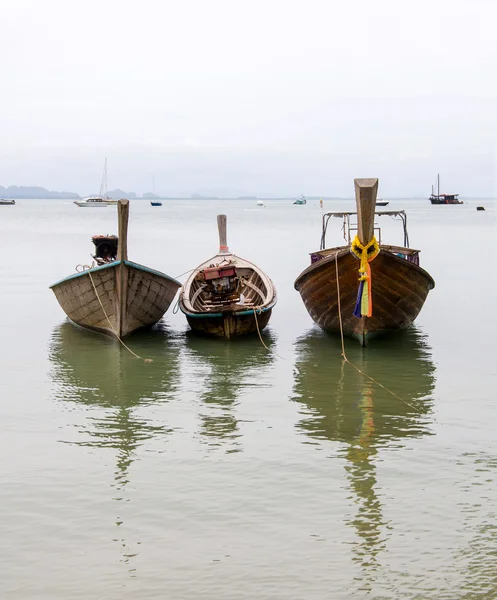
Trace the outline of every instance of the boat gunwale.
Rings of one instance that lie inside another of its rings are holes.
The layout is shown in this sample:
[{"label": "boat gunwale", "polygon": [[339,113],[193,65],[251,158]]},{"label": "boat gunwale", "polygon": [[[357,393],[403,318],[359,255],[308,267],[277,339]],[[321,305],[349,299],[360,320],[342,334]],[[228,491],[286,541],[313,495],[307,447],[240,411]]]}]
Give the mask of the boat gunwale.
[{"label": "boat gunwale", "polygon": [[93,273],[99,271],[111,268],[115,268],[121,264],[158,276],[176,284],[179,290],[182,285],[179,281],[161,272],[139,264],[132,261],[125,260],[123,261],[118,260],[108,264],[102,265],[73,274],[49,286],[49,289],[52,289],[63,283],[83,276],[91,272]]},{"label": "boat gunwale", "polygon": [[[299,290],[299,281],[303,278],[324,265],[335,261],[335,257],[340,258],[344,256],[348,253],[353,254],[350,250],[350,246],[345,246],[341,247],[337,247],[338,254],[323,258],[304,269],[296,279],[294,283],[294,289]],[[430,289],[435,289],[435,282],[432,276],[423,268],[405,259],[403,259],[388,251],[381,252],[381,245],[380,247],[380,252],[382,256],[389,256],[389,258],[402,264],[408,264],[410,268],[414,269],[427,278],[432,284]]]}]

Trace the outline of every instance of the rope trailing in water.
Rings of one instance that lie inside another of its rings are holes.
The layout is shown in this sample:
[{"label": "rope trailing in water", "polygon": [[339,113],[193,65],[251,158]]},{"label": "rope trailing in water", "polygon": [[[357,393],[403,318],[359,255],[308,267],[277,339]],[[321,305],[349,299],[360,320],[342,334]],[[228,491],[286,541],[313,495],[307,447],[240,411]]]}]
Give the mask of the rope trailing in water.
[{"label": "rope trailing in water", "polygon": [[257,317],[257,311],[262,314],[262,309],[259,307],[254,307],[253,312],[257,329],[257,332],[260,340],[262,344],[267,351],[272,353],[280,358],[284,359],[285,358],[281,356],[269,348],[263,341]]},{"label": "rope trailing in water", "polygon": [[350,361],[347,357],[345,351],[342,316],[341,311],[340,292],[338,262],[337,258],[339,252],[335,252],[336,279],[337,287],[337,300],[340,329],[342,350],[341,354],[345,362],[349,364],[361,374],[382,388],[414,410],[417,410],[417,408],[402,398],[373,378],[365,373]]},{"label": "rope trailing in water", "polygon": [[[91,282],[96,296],[98,301],[107,320],[114,334],[120,343],[135,357],[147,363],[153,362],[153,359],[145,359],[141,357],[134,352],[128,347],[117,333],[114,327],[107,314],[99,295],[95,285],[91,274],[91,270],[94,266],[93,262],[92,266],[87,269],[84,268],[83,270],[87,270]],[[88,267],[85,264],[84,267]]]},{"label": "rope trailing in water", "polygon": [[271,351],[264,342],[262,338],[258,322],[257,315],[257,311],[258,309],[260,314],[263,311],[259,308],[254,308],[253,311],[254,316],[258,334],[261,342],[265,349],[269,352],[271,352]]},{"label": "rope trailing in water", "polygon": [[376,237],[373,235],[372,239],[366,245],[362,245],[357,235],[351,245],[351,252],[360,260],[359,277],[360,283],[355,307],[353,312],[354,316],[360,318],[364,316],[372,317],[372,286],[371,269],[369,264],[378,254],[380,250]]}]

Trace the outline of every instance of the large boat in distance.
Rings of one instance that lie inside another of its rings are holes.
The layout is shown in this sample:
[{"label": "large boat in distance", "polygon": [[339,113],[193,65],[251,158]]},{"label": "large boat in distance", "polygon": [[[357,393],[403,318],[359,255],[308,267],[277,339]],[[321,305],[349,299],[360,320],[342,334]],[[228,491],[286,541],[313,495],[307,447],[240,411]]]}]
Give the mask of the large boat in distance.
[{"label": "large boat in distance", "polygon": [[437,178],[437,194],[434,193],[434,187],[432,184],[432,190],[431,195],[429,199],[432,204],[463,204],[463,201],[458,199],[459,194],[440,194],[440,177],[438,173]]},{"label": "large boat in distance", "polygon": [[105,158],[104,169],[99,195],[91,196],[87,197],[82,200],[73,202],[80,207],[90,207],[94,208],[99,207],[105,207],[111,205],[117,205],[119,200],[114,200],[108,197],[107,190],[107,158]]},{"label": "large boat in distance", "polygon": [[0,205],[7,205],[12,206],[10,205],[15,205],[15,200],[11,199],[7,200],[8,199],[0,199]]}]

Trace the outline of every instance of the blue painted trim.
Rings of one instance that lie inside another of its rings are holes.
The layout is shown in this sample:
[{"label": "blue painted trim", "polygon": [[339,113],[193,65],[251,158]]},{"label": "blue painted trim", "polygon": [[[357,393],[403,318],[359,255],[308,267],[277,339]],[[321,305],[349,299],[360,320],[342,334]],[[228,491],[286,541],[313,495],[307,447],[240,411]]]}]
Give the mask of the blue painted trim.
[{"label": "blue painted trim", "polygon": [[[179,288],[182,284],[178,281],[161,272],[157,271],[136,263],[129,261],[123,261],[125,265],[166,279],[176,284]],[[84,276],[89,272],[87,270],[80,273],[76,273],[65,278],[49,286],[50,290],[62,283]],[[120,265],[121,261],[114,261],[114,262],[91,269],[92,273],[98,271],[116,267]]]}]

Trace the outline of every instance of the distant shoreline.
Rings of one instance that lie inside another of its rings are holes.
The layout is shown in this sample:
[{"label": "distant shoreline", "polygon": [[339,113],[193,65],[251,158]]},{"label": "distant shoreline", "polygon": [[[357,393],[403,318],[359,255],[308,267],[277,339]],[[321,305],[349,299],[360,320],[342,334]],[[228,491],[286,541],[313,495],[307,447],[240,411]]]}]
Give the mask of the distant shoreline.
[{"label": "distant shoreline", "polygon": [[[156,200],[169,201],[190,201],[194,202],[201,201],[222,201],[227,200],[239,202],[244,202],[256,200],[269,201],[291,201],[295,200],[295,196],[265,197],[244,198],[230,197],[198,197],[194,198],[188,197],[164,197],[158,196],[155,198],[132,197],[122,196],[121,199],[127,199],[134,202],[141,202],[145,203]],[[72,202],[80,197],[69,196],[47,197],[27,197],[2,195],[0,192],[0,199],[15,200],[41,201],[46,200],[68,201]],[[331,201],[335,202],[340,201],[355,201],[355,197],[335,197],[321,196],[319,197],[307,197],[307,201]],[[383,196],[383,200],[391,202],[399,202],[407,200],[429,201],[428,197],[411,196],[397,197],[391,197]],[[459,196],[463,201],[482,200],[497,200],[497,197],[469,197]]]}]

